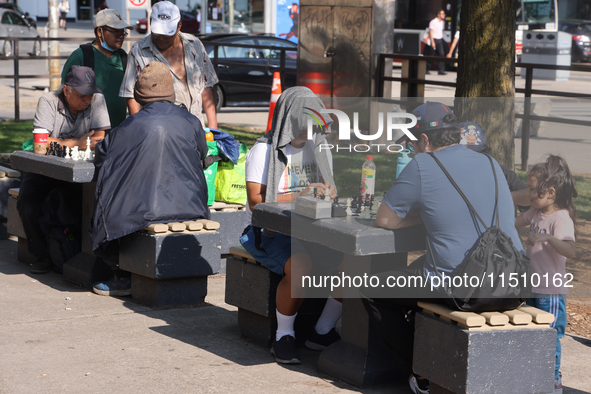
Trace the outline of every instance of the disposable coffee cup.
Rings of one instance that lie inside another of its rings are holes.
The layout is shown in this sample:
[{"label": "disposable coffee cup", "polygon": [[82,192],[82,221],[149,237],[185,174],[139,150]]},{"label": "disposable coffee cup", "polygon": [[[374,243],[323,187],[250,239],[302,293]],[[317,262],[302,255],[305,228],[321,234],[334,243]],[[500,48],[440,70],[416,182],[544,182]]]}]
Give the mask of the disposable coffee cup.
[{"label": "disposable coffee cup", "polygon": [[48,131],[45,129],[33,129],[34,138],[33,147],[34,153],[39,154],[45,154],[48,146]]}]

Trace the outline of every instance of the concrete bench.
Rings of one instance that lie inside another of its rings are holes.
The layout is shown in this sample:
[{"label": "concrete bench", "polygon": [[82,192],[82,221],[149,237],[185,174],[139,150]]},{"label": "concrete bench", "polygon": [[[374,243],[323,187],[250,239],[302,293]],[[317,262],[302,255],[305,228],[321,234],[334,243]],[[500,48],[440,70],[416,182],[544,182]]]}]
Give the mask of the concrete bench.
[{"label": "concrete bench", "polygon": [[[7,222],[8,216],[9,190],[20,186],[20,179],[21,173],[10,168],[8,163],[0,162],[0,239],[6,239],[8,232],[8,226]],[[0,160],[4,159],[8,154],[0,154]]]},{"label": "concrete bench", "polygon": [[221,226],[216,222],[205,219],[190,222],[162,224],[155,224],[121,239],[119,262],[120,268],[132,273],[131,291],[134,301],[151,306],[193,305],[203,302],[207,292],[207,276],[218,272],[220,265],[220,254],[221,234],[217,229]]},{"label": "concrete bench", "polygon": [[[238,323],[241,333],[249,339],[263,347],[270,346],[275,338],[275,332],[277,328],[276,315],[276,305],[275,301],[277,286],[283,277],[272,272],[252,258],[248,252],[241,246],[230,247],[230,255],[226,260],[226,276],[225,303],[238,307]],[[325,299],[305,299],[299,311],[295,322],[296,342],[300,345],[304,343],[308,333],[312,330],[320,315],[326,301]]]},{"label": "concrete bench", "polygon": [[8,234],[15,235],[18,239],[17,260],[28,265],[36,261],[36,257],[28,252],[26,235],[17,209],[17,201],[20,188],[13,188],[8,190],[8,199],[7,204],[8,208],[7,223],[7,230]]},{"label": "concrete bench", "polygon": [[221,249],[220,251],[222,258],[220,265],[220,275],[224,275],[226,272],[226,263],[225,259],[229,256],[229,251],[231,246],[235,245],[237,241],[240,237],[245,226],[246,220],[246,213],[244,205],[236,204],[231,204],[217,201],[210,207],[211,220],[219,222],[222,229],[221,234]]},{"label": "concrete bench", "polygon": [[554,320],[554,315],[532,307],[521,307],[513,311],[477,313],[454,311],[442,305],[419,302],[419,306],[424,310],[416,314],[413,370],[418,374],[430,380],[431,394],[538,393],[552,393],[554,386],[554,367],[556,343],[556,331],[548,325]]}]

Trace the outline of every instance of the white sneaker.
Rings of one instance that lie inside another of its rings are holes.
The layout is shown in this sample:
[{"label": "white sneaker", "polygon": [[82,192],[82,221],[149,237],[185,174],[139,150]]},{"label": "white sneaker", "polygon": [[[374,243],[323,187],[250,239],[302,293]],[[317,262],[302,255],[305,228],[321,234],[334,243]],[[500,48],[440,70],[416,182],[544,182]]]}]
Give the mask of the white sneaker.
[{"label": "white sneaker", "polygon": [[555,378],[554,390],[553,394],[562,394],[563,392],[563,388],[561,380],[561,375],[559,372],[559,376],[556,380]]},{"label": "white sneaker", "polygon": [[409,378],[409,386],[413,393],[416,394],[428,394],[430,393],[429,388],[429,383],[427,380],[423,380],[427,383],[420,385],[426,387],[422,389],[419,385],[418,380],[415,374],[411,374]]}]

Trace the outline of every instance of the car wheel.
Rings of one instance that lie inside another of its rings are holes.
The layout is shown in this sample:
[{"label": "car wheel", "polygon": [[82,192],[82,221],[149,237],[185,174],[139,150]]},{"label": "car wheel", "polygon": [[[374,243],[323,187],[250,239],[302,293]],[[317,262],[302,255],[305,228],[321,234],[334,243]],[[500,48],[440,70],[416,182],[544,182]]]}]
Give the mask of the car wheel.
[{"label": "car wheel", "polygon": [[223,91],[219,85],[215,85],[213,88],[214,101],[215,105],[216,112],[219,112],[224,103],[224,95]]},{"label": "car wheel", "polygon": [[3,51],[3,55],[7,57],[12,56],[12,42],[7,40],[4,42]]},{"label": "car wheel", "polygon": [[39,41],[35,41],[32,54],[31,52],[30,55],[33,56],[40,56],[41,50],[41,42]]}]

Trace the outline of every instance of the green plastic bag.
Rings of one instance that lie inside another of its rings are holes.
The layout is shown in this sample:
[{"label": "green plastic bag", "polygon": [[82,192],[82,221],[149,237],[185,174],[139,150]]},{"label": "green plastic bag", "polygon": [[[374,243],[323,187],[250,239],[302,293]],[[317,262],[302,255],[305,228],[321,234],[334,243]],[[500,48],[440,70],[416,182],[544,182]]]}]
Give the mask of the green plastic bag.
[{"label": "green plastic bag", "polygon": [[25,151],[33,151],[33,143],[34,137],[31,137],[29,140],[25,141],[22,145],[22,150]]},{"label": "green plastic bag", "polygon": [[215,200],[229,203],[246,205],[247,199],[245,178],[245,163],[248,150],[247,146],[243,143],[240,145],[238,162],[235,166],[230,160],[219,162],[218,171],[215,183]]},{"label": "green plastic bag", "polygon": [[[217,161],[204,170],[208,193],[208,205],[210,206],[214,204],[215,198],[215,184],[216,176],[218,169],[218,163]],[[218,155],[218,150],[216,141],[207,141],[208,151],[208,156],[213,156]]]}]

